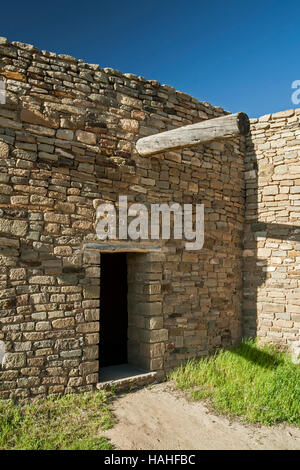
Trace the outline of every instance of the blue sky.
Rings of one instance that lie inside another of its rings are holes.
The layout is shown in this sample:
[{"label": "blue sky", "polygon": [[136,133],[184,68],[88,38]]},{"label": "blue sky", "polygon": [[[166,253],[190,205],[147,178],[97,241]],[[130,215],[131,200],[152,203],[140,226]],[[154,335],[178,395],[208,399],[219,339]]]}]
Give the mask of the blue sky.
[{"label": "blue sky", "polygon": [[248,0],[181,1],[175,0],[129,1],[53,0],[48,2],[15,0],[1,3],[0,34],[12,40],[30,43],[40,48],[59,53],[66,53],[91,63],[98,63],[102,67],[111,67],[165,83],[194,96],[201,101],[207,101],[233,112],[244,111],[252,118],[268,113],[296,107],[291,101],[291,82],[300,79],[299,57],[300,53],[300,0]]}]

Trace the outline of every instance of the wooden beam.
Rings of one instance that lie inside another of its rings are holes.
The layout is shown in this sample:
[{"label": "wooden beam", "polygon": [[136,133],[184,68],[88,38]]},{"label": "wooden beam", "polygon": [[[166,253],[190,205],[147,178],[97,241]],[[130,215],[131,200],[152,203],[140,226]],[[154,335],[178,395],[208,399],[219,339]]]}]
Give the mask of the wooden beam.
[{"label": "wooden beam", "polygon": [[137,141],[136,146],[138,153],[143,156],[153,155],[154,154],[176,149],[198,145],[218,139],[231,138],[240,135],[245,135],[249,132],[250,126],[248,116],[242,112],[228,115],[206,120],[195,124],[184,126],[168,131],[163,132],[142,138]]},{"label": "wooden beam", "polygon": [[126,252],[142,253],[157,252],[161,251],[162,247],[160,245],[156,245],[135,243],[122,243],[124,244],[116,243],[110,243],[105,241],[101,243],[85,243],[83,248],[86,249],[96,250],[102,252],[113,253],[117,252],[119,253]]}]

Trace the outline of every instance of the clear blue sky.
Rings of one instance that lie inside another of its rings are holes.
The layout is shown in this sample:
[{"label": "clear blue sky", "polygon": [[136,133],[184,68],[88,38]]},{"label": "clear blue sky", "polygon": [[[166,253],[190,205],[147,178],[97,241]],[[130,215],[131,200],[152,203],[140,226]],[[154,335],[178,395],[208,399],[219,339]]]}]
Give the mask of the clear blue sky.
[{"label": "clear blue sky", "polygon": [[102,67],[111,67],[165,83],[194,96],[201,101],[207,101],[233,112],[244,111],[251,117],[296,107],[291,101],[291,82],[300,78],[300,0],[294,0],[190,0],[153,0],[147,1],[105,0],[79,0],[21,1],[15,0],[1,3],[0,34],[10,39],[33,44],[41,49],[72,55],[91,63],[98,63]]}]

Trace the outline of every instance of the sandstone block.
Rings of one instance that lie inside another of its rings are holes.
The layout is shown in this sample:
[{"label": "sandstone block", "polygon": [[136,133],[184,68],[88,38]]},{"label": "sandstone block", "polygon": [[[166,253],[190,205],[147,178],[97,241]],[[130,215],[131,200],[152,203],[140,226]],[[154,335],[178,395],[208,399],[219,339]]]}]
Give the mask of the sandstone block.
[{"label": "sandstone block", "polygon": [[52,128],[58,128],[59,124],[58,121],[35,109],[22,109],[21,114],[21,121],[23,121],[34,125],[47,127]]},{"label": "sandstone block", "polygon": [[94,362],[89,362],[81,363],[79,367],[80,374],[83,376],[85,376],[89,374],[91,374],[98,371],[99,367],[99,365],[98,361],[92,361]]},{"label": "sandstone block", "polygon": [[24,237],[26,234],[28,225],[26,221],[16,220],[6,219],[2,218],[1,220],[0,218],[0,232],[7,233],[14,236]]},{"label": "sandstone block", "polygon": [[68,256],[72,255],[72,248],[69,246],[59,246],[54,248],[54,254],[60,256]]},{"label": "sandstone block", "polygon": [[26,353],[13,353],[7,352],[5,358],[5,365],[7,369],[13,368],[12,369],[16,368],[20,368],[25,366],[26,364]]},{"label": "sandstone block", "polygon": [[4,71],[0,73],[0,75],[1,75],[8,79],[17,81],[26,82],[27,82],[26,76],[23,74],[18,72],[8,71]]},{"label": "sandstone block", "polygon": [[76,132],[76,137],[78,141],[86,144],[95,145],[96,143],[96,135],[93,133],[79,130],[77,131]]},{"label": "sandstone block", "polygon": [[74,134],[75,133],[71,130],[65,129],[58,129],[56,133],[57,138],[65,140],[73,140]]},{"label": "sandstone block", "polygon": [[6,159],[9,157],[9,146],[8,144],[4,142],[0,142],[0,158],[5,160]]},{"label": "sandstone block", "polygon": [[69,317],[71,318],[67,318],[57,319],[52,321],[52,325],[54,329],[66,329],[71,328],[75,325],[75,321],[73,317]]}]

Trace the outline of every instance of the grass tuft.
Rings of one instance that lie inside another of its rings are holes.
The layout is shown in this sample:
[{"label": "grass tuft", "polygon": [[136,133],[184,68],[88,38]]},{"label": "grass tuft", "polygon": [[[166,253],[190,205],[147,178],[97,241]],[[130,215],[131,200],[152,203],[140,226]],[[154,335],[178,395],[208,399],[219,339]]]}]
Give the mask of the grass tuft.
[{"label": "grass tuft", "polygon": [[214,355],[204,359],[191,360],[174,371],[170,375],[170,379],[174,380],[178,388],[188,391],[194,400],[208,399],[214,408],[224,413],[229,413],[240,417],[249,422],[271,425],[276,423],[283,422],[300,426],[300,366],[292,363],[288,354],[278,352],[268,344],[259,348],[254,340],[244,340],[239,347],[231,350],[222,350]]},{"label": "grass tuft", "polygon": [[36,399],[28,403],[22,404],[11,401],[0,401],[0,449],[37,450],[106,450],[112,448],[106,438],[98,436],[102,429],[108,429],[114,422],[108,406],[108,395],[101,391],[78,394],[70,394],[63,396],[52,396],[42,399]]}]

